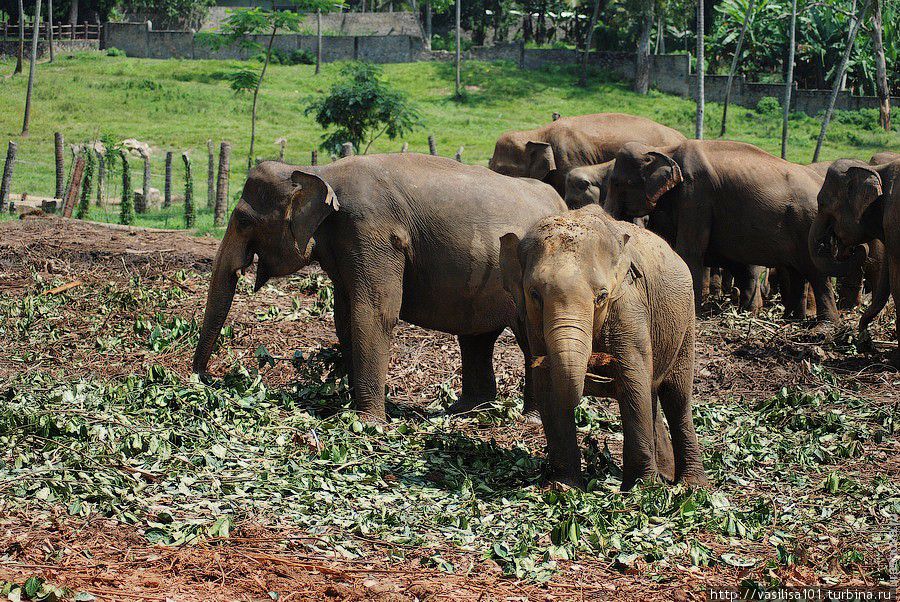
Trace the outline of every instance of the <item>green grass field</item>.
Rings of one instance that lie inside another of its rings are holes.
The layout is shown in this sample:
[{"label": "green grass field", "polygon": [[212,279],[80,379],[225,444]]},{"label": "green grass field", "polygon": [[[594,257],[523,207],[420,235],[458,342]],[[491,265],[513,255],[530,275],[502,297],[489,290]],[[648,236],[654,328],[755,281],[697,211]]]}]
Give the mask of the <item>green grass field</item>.
[{"label": "green grass field", "polygon": [[[38,67],[30,138],[19,138],[27,76],[7,77],[0,88],[0,133],[20,144],[12,191],[37,196],[54,195],[53,132],[62,131],[68,145],[108,136],[118,141],[132,137],[149,143],[153,151],[152,186],[162,190],[164,151],[175,150],[174,193],[183,192],[183,168],[178,155],[185,150],[192,156],[199,232],[211,231],[211,218],[206,209],[206,140],[233,142],[231,203],[244,181],[249,140],[250,96],[234,94],[224,76],[240,63],[229,61],[198,61],[133,59],[89,53],[60,57],[52,65],[43,61]],[[506,130],[532,128],[547,122],[554,111],[567,115],[601,112],[624,112],[646,116],[692,135],[695,106],[692,101],[656,92],[641,97],[605,75],[597,72],[586,89],[574,85],[575,71],[568,67],[526,72],[508,63],[465,62],[463,76],[467,89],[464,100],[453,99],[453,65],[434,62],[383,66],[386,81],[409,94],[422,115],[422,127],[407,139],[411,151],[427,152],[427,135],[435,134],[439,154],[451,156],[462,145],[464,162],[486,164],[498,135]],[[277,137],[287,137],[287,161],[306,165],[323,132],[303,111],[310,98],[327,90],[336,78],[341,65],[328,63],[316,77],[311,66],[271,66],[260,97],[257,157],[275,157]],[[900,148],[900,133],[879,131],[875,111],[837,113],[821,159],[845,157],[867,158],[876,151]],[[781,112],[775,103],[766,103],[761,109],[733,108],[730,120],[730,138],[750,142],[776,154],[780,148]],[[792,116],[789,160],[810,162],[819,126],[816,119],[797,113]],[[135,224],[160,227],[180,227],[182,208],[178,206],[137,217]],[[707,138],[717,135],[720,125],[721,107],[713,103],[707,106]],[[91,211],[91,219],[117,221],[118,207],[96,208]],[[398,151],[403,141],[380,139],[369,152]],[[110,179],[107,195],[120,196],[121,177],[116,171]],[[140,188],[141,164],[132,160],[132,183]],[[13,62],[0,62],[0,74],[7,76],[12,72]]]}]

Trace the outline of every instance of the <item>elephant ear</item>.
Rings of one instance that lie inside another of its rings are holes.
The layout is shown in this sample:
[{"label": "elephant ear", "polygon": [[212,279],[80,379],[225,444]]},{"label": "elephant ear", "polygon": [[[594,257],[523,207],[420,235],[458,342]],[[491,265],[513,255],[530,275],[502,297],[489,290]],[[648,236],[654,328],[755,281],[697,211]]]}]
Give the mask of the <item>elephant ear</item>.
[{"label": "elephant ear", "polygon": [[312,251],[312,239],[315,232],[324,220],[332,213],[339,210],[339,202],[332,188],[318,176],[298,170],[292,173],[291,180],[294,186],[289,207],[290,219],[290,228],[295,241],[295,245],[304,262],[309,263]]},{"label": "elephant ear", "polygon": [[681,169],[672,158],[660,152],[651,151],[645,154],[645,161],[641,168],[641,176],[645,186],[645,192],[651,209],[655,206],[660,197],[683,181]]},{"label": "elephant ear", "polygon": [[540,180],[545,179],[549,173],[556,170],[556,164],[552,149],[549,143],[530,141],[526,145],[526,157],[529,177]]},{"label": "elephant ear", "polygon": [[851,207],[854,213],[854,217],[857,222],[861,221],[865,212],[871,205],[876,200],[882,195],[883,191],[881,178],[878,172],[871,168],[854,166],[848,169],[848,175],[850,176],[851,182],[849,189]]},{"label": "elephant ear", "polygon": [[513,298],[520,314],[524,313],[524,297],[522,280],[523,276],[522,266],[519,257],[519,248],[520,238],[514,233],[508,233],[500,238],[500,263],[503,287]]}]

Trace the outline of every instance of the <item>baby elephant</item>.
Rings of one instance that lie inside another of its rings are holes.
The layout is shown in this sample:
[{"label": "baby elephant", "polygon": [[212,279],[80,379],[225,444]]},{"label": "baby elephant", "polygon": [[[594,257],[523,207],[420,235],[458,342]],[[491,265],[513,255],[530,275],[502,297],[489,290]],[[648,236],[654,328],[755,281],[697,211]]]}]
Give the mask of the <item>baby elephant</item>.
[{"label": "baby elephant", "polygon": [[694,484],[707,484],[701,453],[692,421],[691,408],[694,354],[694,305],[691,273],[682,259],[660,237],[635,225],[614,220],[599,207],[592,205],[536,222],[520,241],[514,233],[502,236],[500,260],[504,286],[515,300],[534,357],[533,384],[546,437],[553,480],[583,487],[574,411],[584,393],[615,398],[619,404],[624,434],[622,490],[630,489],[637,480],[659,478],[654,431],[658,398],[670,428],[675,465],[674,480]]}]

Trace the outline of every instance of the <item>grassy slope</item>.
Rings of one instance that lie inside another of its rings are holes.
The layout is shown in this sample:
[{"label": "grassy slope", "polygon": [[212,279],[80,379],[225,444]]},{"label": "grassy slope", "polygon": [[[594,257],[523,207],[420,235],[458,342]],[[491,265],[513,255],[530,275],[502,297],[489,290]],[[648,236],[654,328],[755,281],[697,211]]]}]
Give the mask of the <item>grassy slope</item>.
[{"label": "grassy slope", "polygon": [[[0,93],[0,135],[19,141],[19,158],[12,191],[52,197],[54,187],[52,151],[53,131],[62,131],[68,142],[79,142],[106,134],[117,140],[131,137],[148,142],[154,147],[153,186],[162,190],[164,150],[189,151],[194,161],[195,194],[200,208],[206,204],[206,139],[229,140],[234,144],[232,198],[244,180],[249,134],[249,96],[236,96],[223,78],[236,64],[228,61],[165,61],[108,57],[97,53],[59,58],[53,65],[42,63],[38,68],[31,138],[19,139],[26,77],[4,79]],[[598,74],[588,88],[573,87],[573,70],[564,68],[524,72],[509,64],[466,62],[463,79],[470,86],[464,103],[452,100],[453,72],[450,64],[430,63],[387,65],[384,70],[387,81],[411,95],[423,117],[423,128],[409,137],[410,150],[427,152],[427,135],[434,132],[440,154],[450,155],[464,145],[464,161],[486,164],[497,136],[505,130],[530,128],[546,123],[554,110],[566,115],[600,112],[625,112],[647,116],[690,135],[693,130],[694,105],[691,101],[655,92],[642,97]],[[287,161],[304,164],[321,136],[320,127],[302,113],[308,98],[327,89],[335,80],[340,64],[328,64],[317,78],[311,66],[272,66],[260,98],[259,157],[275,155],[274,139],[284,136],[288,139]],[[876,116],[870,113],[839,114],[823,151],[823,160],[846,156],[865,158],[885,148],[900,148],[900,134],[877,131]],[[759,111],[736,107],[732,114],[730,136],[778,153],[781,118],[779,110]],[[819,123],[799,113],[792,118],[790,160],[807,163],[812,155]],[[169,210],[138,217],[137,225],[181,227],[180,205]],[[708,105],[707,137],[718,133],[721,108],[717,104]],[[375,142],[373,152],[397,151],[402,142],[385,140]],[[116,221],[118,208],[92,210],[92,218]],[[175,193],[183,191],[183,168],[176,154]],[[140,187],[141,165],[132,160],[132,182]],[[204,212],[198,218],[199,231],[209,230],[210,216]],[[118,195],[120,176],[111,178],[111,194]],[[0,63],[0,73],[11,74],[12,62]]]}]

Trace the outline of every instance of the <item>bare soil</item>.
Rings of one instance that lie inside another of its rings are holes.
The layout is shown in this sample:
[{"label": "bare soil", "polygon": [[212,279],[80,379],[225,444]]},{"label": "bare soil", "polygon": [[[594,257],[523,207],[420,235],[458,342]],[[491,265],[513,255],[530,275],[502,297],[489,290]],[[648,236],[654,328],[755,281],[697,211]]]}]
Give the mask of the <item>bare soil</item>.
[{"label": "bare soil", "polygon": [[[0,580],[20,580],[34,573],[74,591],[84,588],[107,600],[271,600],[267,592],[282,591],[281,600],[436,600],[705,599],[707,586],[739,583],[749,572],[728,566],[701,569],[673,564],[649,579],[638,570],[620,572],[602,560],[568,561],[548,585],[536,586],[505,578],[495,564],[477,554],[447,547],[440,552],[457,566],[472,566],[466,573],[451,575],[422,567],[417,560],[435,552],[431,549],[410,549],[402,562],[390,554],[393,544],[360,538],[372,553],[364,560],[346,561],[335,555],[311,556],[301,544],[307,536],[269,516],[250,524],[239,524],[232,537],[180,548],[151,545],[132,527],[102,518],[81,519],[35,507],[0,516],[0,556],[14,560],[0,563]],[[176,232],[113,228],[61,218],[34,217],[0,224],[0,292],[16,295],[34,289],[36,279],[70,285],[66,312],[67,334],[44,349],[35,363],[23,364],[20,341],[3,341],[4,352],[0,354],[0,380],[29,370],[112,377],[141,372],[150,364],[162,364],[188,377],[190,370],[190,349],[174,353],[131,353],[100,360],[92,342],[102,333],[136,318],[126,310],[116,311],[97,327],[89,291],[112,282],[124,284],[136,278],[180,288],[185,294],[166,309],[170,314],[201,321],[208,276],[218,241]],[[696,400],[771,396],[784,386],[820,387],[821,381],[810,368],[818,362],[840,377],[839,385],[886,404],[898,404],[898,372],[883,363],[888,344],[871,356],[841,354],[839,340],[853,329],[820,332],[808,324],[737,314],[727,301],[711,305],[698,323]],[[252,365],[254,352],[261,343],[277,358],[337,343],[330,314],[314,320],[259,321],[258,315],[275,306],[285,313],[314,304],[315,298],[292,289],[291,280],[280,280],[253,295],[239,289],[229,321],[234,324],[233,356],[215,355],[210,371],[219,375],[238,359]],[[459,390],[459,349],[453,337],[403,324],[396,329],[388,386],[391,400],[416,412],[441,396],[441,385]],[[499,340],[495,356],[500,395],[517,396],[522,376],[521,355],[509,334]],[[524,441],[537,450],[544,444],[540,427],[520,423],[481,427],[476,436],[501,442]],[[854,470],[900,476],[896,442],[890,442],[855,461]],[[769,569],[787,584],[815,584],[817,575],[800,567]],[[263,371],[269,386],[286,385],[293,376],[287,361]],[[892,341],[888,318],[882,315],[874,336],[878,342]],[[845,584],[865,584],[857,575],[846,574]]]}]

